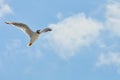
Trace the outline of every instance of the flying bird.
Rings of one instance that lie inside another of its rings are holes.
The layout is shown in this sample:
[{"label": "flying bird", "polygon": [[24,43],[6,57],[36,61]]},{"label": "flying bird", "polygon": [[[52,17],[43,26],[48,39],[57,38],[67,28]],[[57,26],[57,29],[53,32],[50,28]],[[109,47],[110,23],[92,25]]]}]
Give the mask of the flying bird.
[{"label": "flying bird", "polygon": [[15,26],[20,29],[24,32],[29,36],[30,40],[28,44],[28,46],[31,46],[38,38],[41,33],[46,33],[44,32],[52,31],[52,29],[48,28],[46,28],[42,30],[36,30],[36,32],[32,31],[26,24],[18,22],[6,22],[4,23],[9,24]]}]

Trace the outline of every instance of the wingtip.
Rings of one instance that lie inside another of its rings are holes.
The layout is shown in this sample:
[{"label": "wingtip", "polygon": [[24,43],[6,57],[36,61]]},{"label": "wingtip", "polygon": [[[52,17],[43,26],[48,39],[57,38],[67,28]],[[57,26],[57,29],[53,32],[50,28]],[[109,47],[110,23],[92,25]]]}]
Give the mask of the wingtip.
[{"label": "wingtip", "polygon": [[7,24],[9,24],[9,22],[4,22]]},{"label": "wingtip", "polygon": [[49,31],[52,31],[52,29],[49,29]]},{"label": "wingtip", "polygon": [[48,31],[52,31],[52,29],[50,28],[48,28]]}]

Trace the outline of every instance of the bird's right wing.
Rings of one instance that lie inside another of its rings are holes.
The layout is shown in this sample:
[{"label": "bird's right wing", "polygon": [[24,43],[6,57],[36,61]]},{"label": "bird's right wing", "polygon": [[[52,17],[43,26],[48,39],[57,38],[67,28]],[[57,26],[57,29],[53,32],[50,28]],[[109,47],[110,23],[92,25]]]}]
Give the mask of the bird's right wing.
[{"label": "bird's right wing", "polygon": [[26,24],[17,22],[5,22],[6,24],[10,24],[15,26],[22,30],[24,32],[30,37],[31,37],[33,32]]}]

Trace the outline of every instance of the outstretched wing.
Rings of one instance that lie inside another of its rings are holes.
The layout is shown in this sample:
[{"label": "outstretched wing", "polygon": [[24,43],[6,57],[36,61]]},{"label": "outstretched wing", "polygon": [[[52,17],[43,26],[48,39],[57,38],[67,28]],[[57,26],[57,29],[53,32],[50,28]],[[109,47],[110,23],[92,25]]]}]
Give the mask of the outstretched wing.
[{"label": "outstretched wing", "polygon": [[50,28],[46,28],[42,30],[41,33],[48,32],[48,31],[52,31],[52,29]]},{"label": "outstretched wing", "polygon": [[30,37],[31,37],[33,32],[26,24],[17,22],[5,22],[6,24],[10,24],[15,26],[22,30],[24,32]]}]

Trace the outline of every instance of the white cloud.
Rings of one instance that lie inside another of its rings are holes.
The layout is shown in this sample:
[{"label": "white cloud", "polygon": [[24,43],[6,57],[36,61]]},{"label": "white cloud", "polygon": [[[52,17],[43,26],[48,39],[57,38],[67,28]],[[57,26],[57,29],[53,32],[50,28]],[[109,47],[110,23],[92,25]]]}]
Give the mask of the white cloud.
[{"label": "white cloud", "polygon": [[[106,16],[106,22],[104,26],[106,27],[103,27],[110,31],[110,34],[107,35],[110,35],[114,36],[115,39],[115,36],[118,36],[119,38],[120,34],[120,1],[114,0],[110,0],[106,5],[106,13],[105,18]],[[108,67],[106,68],[113,66],[111,67],[115,67],[116,70],[117,68],[117,70],[120,74],[120,52],[115,52],[113,51],[118,50],[119,46],[118,44],[114,44],[114,42],[108,46],[107,46],[105,42],[101,47],[102,47],[109,53],[102,53],[100,54],[97,62],[96,61],[96,66],[99,67]]]},{"label": "white cloud", "polygon": [[[92,44],[92,42],[96,42],[98,41],[97,39],[99,36],[99,39],[103,40],[105,39],[101,39],[101,36],[98,35],[102,34],[99,32],[104,29],[109,30],[111,34],[115,33],[113,34],[120,36],[120,18],[120,2],[111,0],[113,1],[109,1],[106,5],[104,3],[104,6],[106,9],[105,13],[106,13],[104,17],[106,18],[105,22],[102,22],[98,21],[95,19],[86,16],[85,13],[80,13],[69,17],[64,19],[56,24],[50,24],[49,27],[51,27],[53,30],[50,34],[48,38],[49,38],[49,43],[51,43],[50,45],[58,54],[64,58],[72,56],[74,56],[77,50],[84,46],[88,46]],[[103,48],[108,47],[106,43],[101,42],[100,44],[99,42],[100,48]],[[60,19],[62,15],[60,12],[58,15],[58,19],[60,16]],[[103,7],[99,7],[102,8],[104,8]],[[108,35],[110,35],[109,33]],[[114,45],[113,43],[112,45]]]},{"label": "white cloud", "polygon": [[113,35],[113,33],[118,36],[120,36],[120,30],[119,32],[120,28],[120,2],[118,1],[110,1],[106,6],[106,11],[107,9],[106,13],[106,17],[107,21],[106,19],[106,25],[111,32]]},{"label": "white cloud", "polygon": [[50,39],[51,45],[51,46],[55,48],[52,48],[58,52],[56,53],[59,53],[63,58],[73,56],[78,49],[80,47],[84,46],[88,46],[93,42],[94,42],[99,35],[101,30],[102,30],[103,26],[102,25],[99,21],[96,20],[86,16],[86,15],[82,13],[83,14],[77,14],[73,16],[71,16],[56,24],[50,24],[49,27],[51,27],[53,30],[49,36],[48,38]]},{"label": "white cloud", "polygon": [[99,59],[97,63],[97,66],[112,65],[113,64],[117,66],[119,65],[120,67],[120,53],[111,52],[107,54],[102,53],[100,54]]},{"label": "white cloud", "polygon": [[110,52],[107,54],[108,53],[104,54],[106,53],[101,53],[98,60],[96,64],[97,67],[102,67],[105,66],[103,67],[108,66],[113,66],[117,68],[119,72],[120,66],[120,53],[118,52],[119,53],[114,52]]},{"label": "white cloud", "polygon": [[12,10],[8,4],[7,4],[2,0],[0,0],[0,17],[1,17],[7,14],[12,13]]}]

